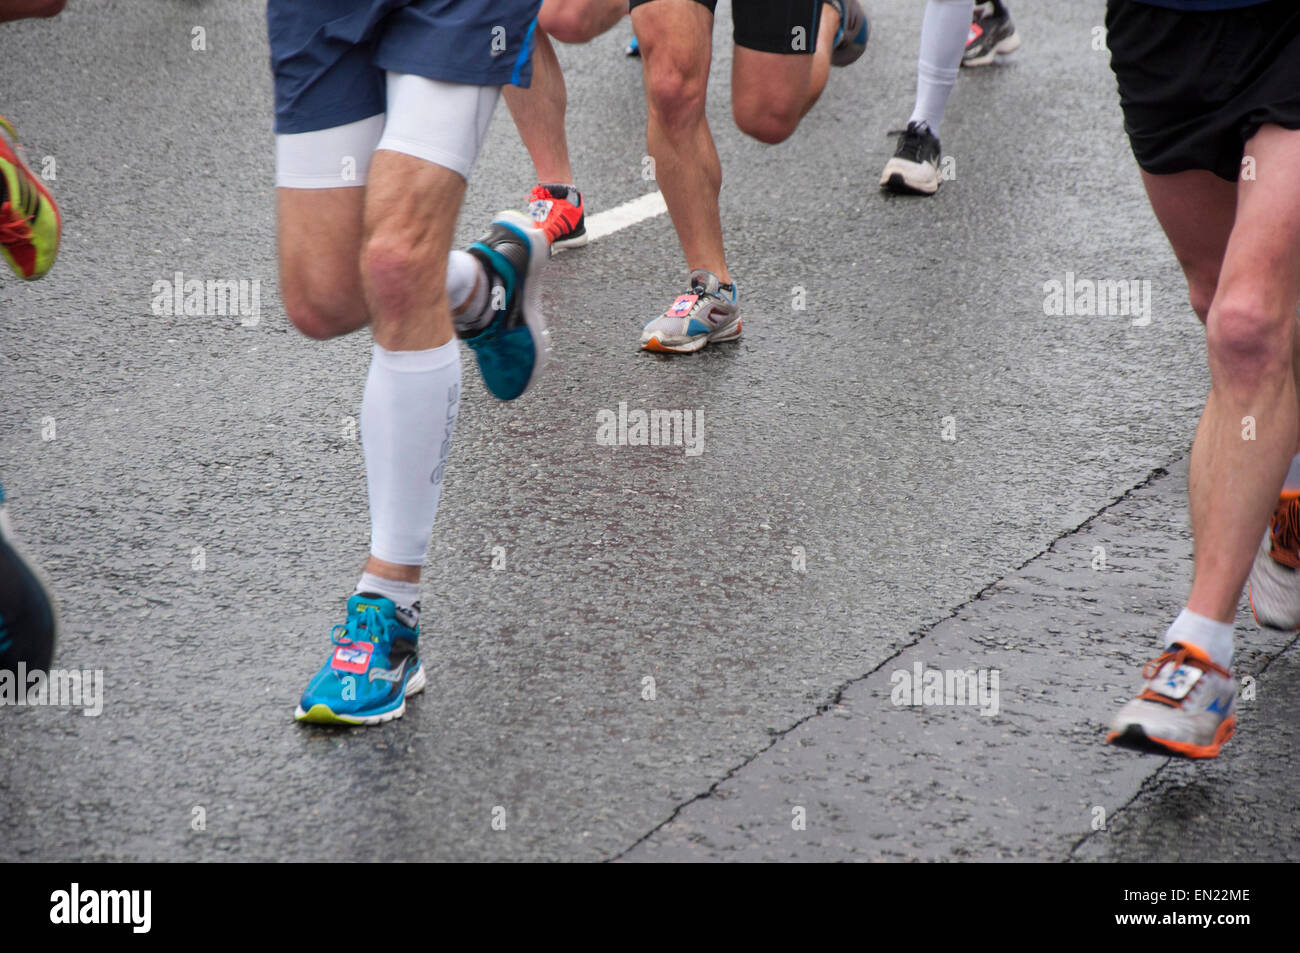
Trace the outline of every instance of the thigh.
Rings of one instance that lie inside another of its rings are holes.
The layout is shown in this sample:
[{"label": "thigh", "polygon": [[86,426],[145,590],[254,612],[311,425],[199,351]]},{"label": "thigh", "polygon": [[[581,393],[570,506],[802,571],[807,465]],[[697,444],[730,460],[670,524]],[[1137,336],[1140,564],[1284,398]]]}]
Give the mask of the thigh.
[{"label": "thigh", "polygon": [[387,78],[387,109],[385,127],[376,149],[402,153],[452,170],[468,180],[488,130],[500,93],[500,86],[481,86],[430,79],[419,75],[388,73]]},{"label": "thigh", "polygon": [[628,11],[628,0],[544,0],[538,18],[538,26],[555,39],[565,43],[585,43],[613,27]]},{"label": "thigh", "polygon": [[741,128],[749,129],[766,117],[775,117],[788,135],[805,111],[810,97],[815,52],[822,2],[792,2],[786,0],[733,0],[735,46],[732,73],[732,112]]},{"label": "thigh", "polygon": [[1259,129],[1246,143],[1245,154],[1253,159],[1253,178],[1244,178],[1238,183],[1237,214],[1227,246],[1219,286],[1219,295],[1231,294],[1245,296],[1249,309],[1271,319],[1292,321],[1300,304],[1300,131],[1269,124]]},{"label": "thigh", "polygon": [[1177,173],[1160,175],[1143,172],[1142,178],[1153,210],[1187,279],[1191,302],[1201,321],[1205,320],[1217,286],[1221,268],[1237,211],[1237,191],[1235,185],[1206,170],[1192,170]]},{"label": "thigh", "polygon": [[290,319],[301,330],[312,337],[325,338],[352,331],[366,323],[367,317],[361,292],[359,269],[365,187],[372,155],[385,123],[383,114],[330,129],[276,136],[277,227],[282,296]]}]

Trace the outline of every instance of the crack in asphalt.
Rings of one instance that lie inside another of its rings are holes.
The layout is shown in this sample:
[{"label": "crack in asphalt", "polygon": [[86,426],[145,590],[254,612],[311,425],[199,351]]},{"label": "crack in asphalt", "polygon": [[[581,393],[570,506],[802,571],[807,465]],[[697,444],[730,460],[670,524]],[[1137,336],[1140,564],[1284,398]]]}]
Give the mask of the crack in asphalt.
[{"label": "crack in asphalt", "polygon": [[[1111,819],[1118,818],[1149,790],[1153,790],[1160,774],[1169,767],[1173,760],[1172,756],[1165,756],[1153,772],[1143,778],[1142,782],[1130,798],[1110,815]],[[1075,862],[1075,854],[1085,843],[1098,834],[1106,831],[1102,828],[1093,830],[1085,834],[1077,840],[1061,863],[1070,863]]]},{"label": "crack in asphalt", "polygon": [[[923,626],[912,633],[911,638],[870,670],[839,685],[830,699],[783,729],[772,733],[768,743],[745,758],[704,790],[677,804],[668,816],[619,852],[606,858],[604,862],[618,861],[674,821],[692,804],[711,798],[720,786],[730,780],[777,744],[780,740],[810,721],[839,705],[847,689],[874,675],[891,662],[918,645],[938,626],[957,617],[963,610],[987,597],[1003,581],[1052,551],[1057,544],[1084,530],[1100,517],[1163,477],[1188,453],[1184,452],[1165,465],[1153,468],[1146,476],[1119,496],[1109,501],[1077,525],[1058,534],[1042,549],[988,583],[969,598],[952,608],[948,614]],[[1111,816],[1117,816],[1135,800],[1168,764],[1168,758],[1143,783],[1133,797]],[[1068,862],[1079,846],[1097,831],[1093,831],[1077,842],[1063,862]]]}]

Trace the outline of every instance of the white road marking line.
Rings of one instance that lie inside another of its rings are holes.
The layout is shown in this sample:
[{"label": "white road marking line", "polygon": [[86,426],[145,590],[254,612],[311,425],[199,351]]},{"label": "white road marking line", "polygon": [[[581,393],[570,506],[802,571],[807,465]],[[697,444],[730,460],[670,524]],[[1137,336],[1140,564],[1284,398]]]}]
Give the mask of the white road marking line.
[{"label": "white road marking line", "polygon": [[667,211],[662,194],[657,190],[591,216],[586,220],[586,227],[590,240],[594,241],[650,218],[663,214]]}]

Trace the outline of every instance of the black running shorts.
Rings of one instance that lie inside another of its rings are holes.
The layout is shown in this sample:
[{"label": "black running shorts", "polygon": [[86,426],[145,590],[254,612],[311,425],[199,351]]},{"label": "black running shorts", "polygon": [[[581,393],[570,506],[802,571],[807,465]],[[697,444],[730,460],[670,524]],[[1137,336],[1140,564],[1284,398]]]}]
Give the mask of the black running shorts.
[{"label": "black running shorts", "polygon": [[1275,0],[1251,6],[1219,11],[1183,12],[1131,0],[1108,0],[1106,26],[1112,68],[1117,78],[1126,131],[1139,166],[1150,174],[1167,174],[1196,169],[1207,170],[1224,179],[1236,182],[1242,165],[1245,142],[1264,124],[1273,123],[1288,129],[1300,129],[1300,1]]},{"label": "black running shorts", "polygon": [[[823,0],[732,0],[733,38],[735,44],[755,51],[800,55],[814,53]],[[693,0],[714,12],[718,0]],[[654,0],[630,0],[629,9]]]}]

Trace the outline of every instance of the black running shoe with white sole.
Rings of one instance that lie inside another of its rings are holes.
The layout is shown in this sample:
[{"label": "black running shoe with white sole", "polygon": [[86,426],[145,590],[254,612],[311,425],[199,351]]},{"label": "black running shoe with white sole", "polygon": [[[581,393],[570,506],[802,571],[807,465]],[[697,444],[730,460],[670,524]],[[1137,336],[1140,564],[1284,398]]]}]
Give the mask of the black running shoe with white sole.
[{"label": "black running shoe with white sole", "polygon": [[978,67],[992,64],[999,55],[1006,55],[1020,48],[1021,39],[1006,7],[1000,1],[985,4],[985,10],[977,6],[961,63],[962,67]]},{"label": "black running shoe with white sole", "polygon": [[906,129],[898,133],[898,139],[894,155],[885,166],[880,179],[880,187],[885,190],[901,194],[934,195],[941,183],[939,164],[941,153],[940,141],[924,123],[910,122]]}]

